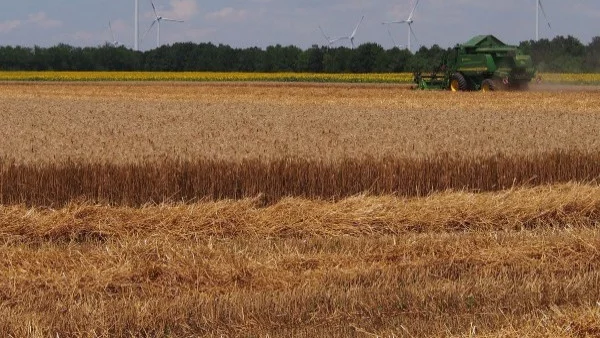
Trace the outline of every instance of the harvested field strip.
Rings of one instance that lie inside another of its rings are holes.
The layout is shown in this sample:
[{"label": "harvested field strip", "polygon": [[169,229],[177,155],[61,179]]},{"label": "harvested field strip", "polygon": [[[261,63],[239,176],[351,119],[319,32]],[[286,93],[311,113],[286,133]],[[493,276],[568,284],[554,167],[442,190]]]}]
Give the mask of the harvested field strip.
[{"label": "harvested field strip", "polygon": [[164,158],[192,160],[206,158],[233,161],[252,159],[274,160],[292,156],[307,159],[325,161],[369,157],[434,157],[441,153],[457,154],[466,157],[492,156],[498,153],[523,156],[556,150],[600,153],[600,87],[582,90],[527,92],[465,93],[410,91],[396,85],[320,84],[176,83],[0,83],[0,157],[28,163],[61,162],[68,160],[122,164]]},{"label": "harvested field strip", "polygon": [[481,194],[445,193],[417,199],[360,196],[333,202],[287,198],[269,207],[259,208],[254,200],[207,202],[185,205],[168,205],[133,208],[72,204],[57,210],[19,206],[0,206],[0,328],[6,335],[83,336],[117,336],[256,335],[313,337],[318,336],[346,337],[368,332],[383,335],[439,336],[468,335],[474,331],[479,336],[593,336],[600,331],[600,287],[600,190],[599,186],[568,184]]},{"label": "harvested field strip", "polygon": [[600,153],[557,152],[520,156],[498,156],[465,158],[446,155],[421,159],[400,158],[372,159],[348,159],[330,163],[322,161],[293,158],[263,162],[259,160],[232,161],[214,160],[178,161],[174,160],[154,161],[121,165],[106,163],[66,162],[61,164],[19,164],[8,161],[0,162],[0,204],[21,204],[57,207],[74,200],[136,206],[152,203],[246,198],[261,195],[263,202],[268,203],[290,196],[327,199],[337,199],[363,193],[377,195],[422,196],[443,190],[495,191],[515,186],[549,184],[573,181],[590,182],[600,178]]}]

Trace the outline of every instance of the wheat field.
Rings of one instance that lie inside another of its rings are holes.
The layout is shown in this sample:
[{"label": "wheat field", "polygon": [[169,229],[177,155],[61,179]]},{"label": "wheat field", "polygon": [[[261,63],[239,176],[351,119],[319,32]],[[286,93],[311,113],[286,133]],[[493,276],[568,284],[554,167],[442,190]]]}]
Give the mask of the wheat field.
[{"label": "wheat field", "polygon": [[600,113],[600,89],[495,93],[488,95],[481,93],[420,92],[390,85],[255,84],[119,83],[19,83],[0,84],[0,137],[3,141],[0,157],[26,162],[75,160],[121,162],[136,162],[167,157],[186,159],[202,158],[232,160],[255,158],[268,160],[290,156],[308,159],[334,160],[339,158],[384,157],[418,157],[448,153],[470,156],[504,154],[529,154],[560,150],[600,151]]},{"label": "wheat field", "polygon": [[533,86],[531,92],[459,93],[410,91],[406,86],[379,84],[188,83],[177,82],[25,83],[2,82],[0,90],[0,333],[16,337],[462,337],[591,337],[600,335],[600,87]]}]

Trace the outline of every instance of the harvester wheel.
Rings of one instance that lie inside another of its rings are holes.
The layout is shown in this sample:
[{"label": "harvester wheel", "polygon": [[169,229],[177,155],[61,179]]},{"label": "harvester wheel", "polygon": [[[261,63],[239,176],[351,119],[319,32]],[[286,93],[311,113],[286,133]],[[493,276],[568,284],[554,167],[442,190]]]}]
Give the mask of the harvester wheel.
[{"label": "harvester wheel", "polygon": [[494,91],[496,90],[496,86],[494,81],[491,79],[487,79],[483,80],[481,87],[482,92],[489,92]]},{"label": "harvester wheel", "polygon": [[468,89],[468,85],[466,80],[462,74],[460,73],[455,73],[451,76],[450,83],[450,87],[451,91],[455,92],[460,91],[465,91]]}]

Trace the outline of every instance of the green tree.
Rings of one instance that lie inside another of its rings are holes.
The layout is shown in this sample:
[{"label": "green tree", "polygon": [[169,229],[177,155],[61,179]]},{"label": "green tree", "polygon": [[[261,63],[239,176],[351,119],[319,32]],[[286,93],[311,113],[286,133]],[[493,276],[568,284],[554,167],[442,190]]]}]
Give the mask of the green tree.
[{"label": "green tree", "polygon": [[351,59],[352,54],[352,50],[346,47],[339,47],[327,49],[323,58],[323,71],[327,73],[335,73],[350,72],[350,68],[349,66]]},{"label": "green tree", "polygon": [[[115,47],[109,44],[93,47],[82,48],[61,44],[47,48],[36,46],[32,48],[4,46],[0,48],[0,69],[11,70],[115,70],[184,71],[301,71],[337,73],[346,72],[396,72],[417,71],[426,72],[436,70],[447,56],[448,51],[434,44],[431,48],[421,47],[414,55],[409,51],[396,48],[385,50],[375,43],[366,43],[355,49],[344,47],[331,48],[314,45],[306,50],[293,46],[271,45],[264,50],[256,47],[242,49],[223,45],[216,46],[211,43],[199,43],[186,42],[167,45],[145,52],[137,52],[125,47]],[[531,56],[539,71],[562,72],[600,72],[600,37],[595,37],[590,44],[586,46],[573,36],[557,36],[551,40],[527,41],[521,42],[520,47]]]},{"label": "green tree", "polygon": [[360,45],[357,49],[353,50],[351,59],[350,64],[350,71],[357,73],[367,73],[375,71],[378,61],[382,55],[385,56],[385,52],[383,48],[379,45],[374,43],[366,43]]},{"label": "green tree", "polygon": [[265,71],[274,72],[279,72],[283,71],[286,72],[295,71],[298,67],[298,58],[302,51],[298,48],[294,46],[283,47],[279,45],[271,46],[267,47],[265,54],[265,59],[263,63]]},{"label": "green tree", "polygon": [[405,49],[400,49],[397,47],[395,47],[390,50],[386,51],[386,53],[388,56],[389,63],[386,71],[391,72],[405,72],[410,71],[409,66],[410,62],[413,57],[413,55],[409,50]]},{"label": "green tree", "polygon": [[587,46],[586,50],[586,54],[583,63],[583,67],[584,71],[589,72],[600,72],[600,36],[598,36],[593,38],[591,43]]},{"label": "green tree", "polygon": [[308,71],[313,72],[322,72],[324,69],[324,56],[326,51],[325,47],[321,47],[314,45],[307,51],[308,55]]}]

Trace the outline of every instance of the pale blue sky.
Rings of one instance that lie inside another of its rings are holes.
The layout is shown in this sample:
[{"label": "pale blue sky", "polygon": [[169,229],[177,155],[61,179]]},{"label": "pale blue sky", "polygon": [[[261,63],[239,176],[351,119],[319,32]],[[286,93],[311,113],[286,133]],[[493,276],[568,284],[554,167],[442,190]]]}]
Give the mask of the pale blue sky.
[{"label": "pale blue sky", "polygon": [[[411,0],[329,0],[325,1],[309,0],[153,0],[160,15],[175,19],[183,19],[185,23],[163,22],[161,29],[161,43],[188,42],[207,42],[228,44],[235,47],[266,46],[274,44],[295,45],[303,48],[325,43],[318,29],[319,24],[331,36],[349,35],[362,15],[366,18],[355,37],[355,43],[376,42],[388,48],[393,44],[382,21],[406,19],[411,8]],[[0,45],[47,46],[63,43],[79,46],[96,46],[111,40],[108,24],[110,20],[118,42],[133,47],[133,18],[134,0],[22,0],[13,2],[0,13]],[[535,0],[421,0],[415,14],[413,28],[420,44],[428,46],[436,44],[446,48],[478,34],[493,34],[508,44],[535,38]],[[573,35],[587,45],[593,36],[600,36],[600,0],[544,0],[543,4],[552,26],[549,30],[541,16],[540,37],[551,38],[557,35]],[[144,33],[153,20],[150,0],[140,0],[140,34]],[[408,30],[404,24],[390,27],[397,44],[406,44]],[[141,49],[148,50],[156,45],[156,32],[152,30],[140,44]]]}]

